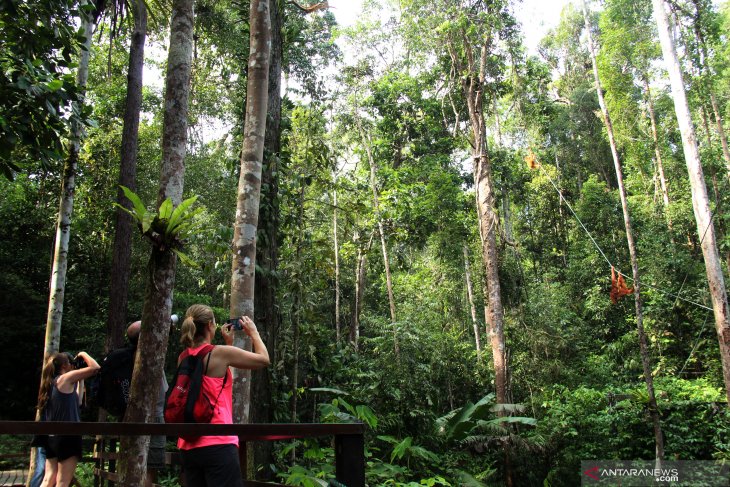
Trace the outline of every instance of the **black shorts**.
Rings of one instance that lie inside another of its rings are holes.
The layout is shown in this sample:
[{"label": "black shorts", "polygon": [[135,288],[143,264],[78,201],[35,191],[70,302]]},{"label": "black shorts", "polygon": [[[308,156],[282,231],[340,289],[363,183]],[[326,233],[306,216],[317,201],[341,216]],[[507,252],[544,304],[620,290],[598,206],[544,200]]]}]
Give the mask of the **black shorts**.
[{"label": "black shorts", "polygon": [[239,461],[238,448],[232,444],[215,445],[181,451],[185,482],[186,487],[243,487],[242,476]]},{"label": "black shorts", "polygon": [[56,459],[59,461],[63,461],[74,456],[80,459],[82,456],[82,436],[77,436],[49,435],[47,444],[45,448],[46,456],[49,459]]}]

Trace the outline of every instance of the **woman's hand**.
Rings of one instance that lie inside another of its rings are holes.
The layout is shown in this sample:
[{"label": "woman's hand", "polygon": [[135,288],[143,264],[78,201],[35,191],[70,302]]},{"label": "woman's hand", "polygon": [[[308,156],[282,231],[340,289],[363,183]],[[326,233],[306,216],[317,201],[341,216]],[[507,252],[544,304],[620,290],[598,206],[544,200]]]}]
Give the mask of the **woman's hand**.
[{"label": "woman's hand", "polygon": [[221,333],[224,343],[229,346],[233,344],[234,336],[233,326],[230,322],[221,327]]},{"label": "woman's hand", "polygon": [[243,331],[250,337],[254,337],[253,336],[258,334],[257,328],[255,324],[251,318],[245,316],[240,318],[238,322],[242,324]]},{"label": "woman's hand", "polygon": [[100,367],[98,363],[87,353],[83,351],[79,351],[74,360],[78,358],[82,358],[85,362],[89,368],[98,370]]}]

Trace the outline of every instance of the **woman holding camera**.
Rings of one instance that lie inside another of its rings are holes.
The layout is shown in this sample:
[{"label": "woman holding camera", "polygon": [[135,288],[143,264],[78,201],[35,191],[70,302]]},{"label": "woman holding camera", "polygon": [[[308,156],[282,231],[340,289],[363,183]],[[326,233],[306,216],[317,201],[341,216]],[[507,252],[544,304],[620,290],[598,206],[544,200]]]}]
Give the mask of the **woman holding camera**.
[{"label": "woman holding camera", "polygon": [[[80,401],[79,390],[79,383],[96,374],[100,367],[98,363],[85,352],[80,352],[74,359],[69,353],[54,353],[48,356],[43,368],[37,408],[43,421],[80,422],[79,408]],[[81,436],[49,435],[44,445],[46,455],[45,474],[41,487],[65,487],[70,485],[78,462],[82,455]]]},{"label": "woman holding camera", "polygon": [[[232,376],[229,367],[244,369],[259,369],[270,365],[268,352],[253,321],[247,317],[243,317],[230,321],[220,328],[225,346],[216,346],[204,356],[205,371],[200,394],[215,399],[213,414],[210,424],[232,424]],[[177,447],[181,450],[186,487],[238,487],[243,485],[238,456],[238,436],[203,436],[179,438]],[[188,308],[181,329],[181,342],[187,349],[187,355],[195,355],[213,342],[217,328],[213,312],[208,306],[197,304]],[[235,329],[242,330],[253,340],[253,352],[248,352],[232,345]],[[183,358],[182,353],[178,365]]]}]

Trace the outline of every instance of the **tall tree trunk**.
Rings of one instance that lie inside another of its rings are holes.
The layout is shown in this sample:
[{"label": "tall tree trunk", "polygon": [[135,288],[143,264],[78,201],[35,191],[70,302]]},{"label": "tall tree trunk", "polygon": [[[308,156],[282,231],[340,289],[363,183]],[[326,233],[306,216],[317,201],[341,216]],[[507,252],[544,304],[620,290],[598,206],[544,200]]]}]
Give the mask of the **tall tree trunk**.
[{"label": "tall tree trunk", "polygon": [[[487,62],[491,42],[488,38],[481,47],[481,52],[477,61],[467,41],[461,43],[467,51],[467,65],[463,64],[452,39],[450,39],[448,47],[452,62],[459,73],[471,73],[471,76],[461,76],[461,85],[467,104],[473,138],[472,152],[476,202],[482,248],[482,258],[485,270],[486,285],[485,290],[486,322],[491,345],[495,375],[495,386],[496,400],[498,404],[506,403],[507,369],[503,322],[503,310],[499,277],[499,264],[497,244],[498,218],[495,204],[494,185],[486,141],[486,134],[483,105],[483,88],[485,84]],[[506,481],[511,482],[509,474]]]},{"label": "tall tree trunk", "polygon": [[[266,236],[262,242],[257,242],[256,254],[259,267],[264,272],[256,273],[254,304],[257,328],[272,357],[272,363],[276,360],[276,349],[275,342],[279,331],[280,315],[277,294],[279,284],[278,277],[280,210],[279,185],[281,142],[282,18],[278,0],[269,4],[271,24],[271,49],[268,81],[266,130],[264,137],[264,161],[262,169],[262,201],[267,202],[259,207],[259,233]],[[272,387],[271,380],[272,369],[268,367],[253,371],[251,379],[252,397],[256,398],[252,405],[251,423],[273,423]],[[249,442],[255,452],[247,457],[254,458],[254,465],[269,465],[273,463],[273,442]],[[269,469],[262,480],[271,480]],[[249,472],[249,478],[254,478],[253,472]]]},{"label": "tall tree trunk", "polygon": [[643,77],[644,89],[646,94],[651,128],[652,138],[655,153],[655,157],[659,179],[661,189],[665,215],[667,219],[669,229],[671,230],[673,225],[669,212],[670,198],[669,200],[668,186],[665,175],[659,140],[653,101],[649,84],[648,78],[645,74]]},{"label": "tall tree trunk", "polygon": [[596,55],[586,3],[582,4],[585,25],[591,58],[596,89],[605,127],[608,135],[622,207],[627,241],[631,261],[634,289],[636,320],[643,373],[649,400],[649,411],[652,419],[655,443],[655,455],[658,463],[664,459],[664,445],[659,413],[656,402],[648,344],[643,324],[643,305],[640,290],[640,277],[637,253],[633,233],[626,191],[623,180],[622,169],[615,140],[611,118],[604,98],[596,59]]},{"label": "tall tree trunk", "polygon": [[[177,256],[167,247],[153,246],[148,264],[150,273],[146,288],[142,314],[142,323],[135,361],[129,402],[124,418],[125,422],[149,422],[153,419],[164,367],[164,359],[168,345]],[[181,203],[183,194],[188,125],[187,121],[193,45],[194,0],[175,0],[172,7],[165,97],[162,142],[162,160],[157,207],[168,197],[176,207]],[[129,487],[143,486],[146,477],[149,436],[123,436],[120,442],[120,484]]]},{"label": "tall tree trunk", "polygon": [[[69,152],[64,164],[58,216],[57,219],[52,272],[51,274],[49,302],[46,327],[44,357],[59,350],[65,291],[65,285],[68,262],[68,254],[75,190],[75,183],[81,140],[84,134],[83,127],[75,122],[71,128]],[[80,110],[85,94],[88,77],[89,61],[92,36],[94,28],[93,17],[91,13],[87,13],[81,17],[81,28],[85,37],[83,47],[80,51],[80,59],[76,77],[76,81],[80,94],[81,101],[75,104],[74,110]],[[87,3],[82,0],[82,6]]]},{"label": "tall tree trunk", "polygon": [[[249,52],[246,109],[244,136],[238,192],[236,218],[234,229],[232,276],[230,310],[231,316],[246,316],[254,318],[254,291],[256,256],[256,240],[258,224],[262,167],[268,96],[269,67],[271,44],[271,22],[268,0],[250,0],[250,48]],[[234,369],[233,402],[233,415],[235,423],[248,423],[250,418],[250,371]],[[242,332],[237,332],[233,343],[239,347],[251,351],[251,343]]]},{"label": "tall tree trunk", "polygon": [[399,347],[398,336],[396,326],[396,312],[393,288],[387,246],[379,204],[379,196],[377,188],[377,166],[372,153],[370,135],[364,131],[359,117],[356,117],[356,121],[367,156],[370,168],[370,183],[373,196],[373,204],[379,232],[386,277],[386,283],[391,319],[393,325],[394,347],[397,356],[399,353]]},{"label": "tall tree trunk", "polygon": [[727,170],[727,176],[730,180],[730,150],[728,147],[727,137],[724,130],[722,118],[714,93],[710,92],[709,96],[716,124],[716,129],[722,145],[723,156]]},{"label": "tall tree trunk", "polygon": [[356,263],[355,280],[355,292],[353,310],[349,336],[349,340],[352,345],[357,352],[359,344],[359,326],[364,296],[367,272],[367,255],[372,245],[373,235],[372,231],[366,246],[362,246],[359,237],[358,232],[356,232],[353,239],[358,245],[358,251]]},{"label": "tall tree trunk", "polygon": [[335,317],[336,339],[337,344],[339,344],[341,337],[340,310],[340,276],[339,255],[338,232],[337,197],[337,191],[336,187],[337,181],[335,176],[334,183],[335,187],[333,191],[333,235],[334,249],[335,271]]},{"label": "tall tree trunk", "polygon": [[475,344],[477,352],[477,362],[481,361],[481,356],[482,350],[478,322],[476,316],[476,309],[474,299],[468,251],[467,245],[463,245],[463,250],[465,270],[465,277],[468,297],[473,328],[475,339]]},{"label": "tall tree trunk", "polygon": [[714,312],[715,326],[720,348],[720,356],[723,368],[723,376],[729,407],[730,405],[730,325],[727,295],[716,240],[715,230],[712,221],[708,197],[695,134],[683,81],[681,69],[670,30],[668,17],[662,0],[652,0],[654,12],[664,59],[670,78],[675,108],[683,144],[683,148],[691,185],[693,207],[702,249]]},{"label": "tall tree trunk", "polygon": [[[132,9],[134,24],[130,45],[126,101],[122,135],[119,186],[125,186],[136,192],[136,173],[138,146],[138,134],[143,85],[144,47],[147,29],[147,9],[144,0],[135,0]],[[133,225],[131,216],[118,207],[115,216],[115,232],[110,279],[110,291],[105,348],[107,352],[123,346],[125,326],[127,320],[128,287],[130,276],[131,240]],[[117,202],[130,210],[132,206],[119,187],[117,194]]]},{"label": "tall tree trunk", "polygon": [[[81,140],[84,134],[83,127],[75,122],[71,128],[68,154],[64,163],[59,202],[59,211],[57,217],[52,268],[49,284],[49,299],[45,335],[43,363],[50,354],[58,352],[60,348],[60,335],[62,323],[70,236],[75,190],[75,183]],[[76,81],[80,96],[78,102],[74,104],[74,110],[80,110],[84,102],[88,75],[89,61],[95,14],[81,11],[81,29],[84,34],[83,48],[79,50],[79,64],[76,77]],[[29,483],[35,471],[36,448],[31,449],[28,478]],[[36,411],[36,421],[40,419],[40,413]],[[86,5],[87,1],[81,0],[80,5]]]}]

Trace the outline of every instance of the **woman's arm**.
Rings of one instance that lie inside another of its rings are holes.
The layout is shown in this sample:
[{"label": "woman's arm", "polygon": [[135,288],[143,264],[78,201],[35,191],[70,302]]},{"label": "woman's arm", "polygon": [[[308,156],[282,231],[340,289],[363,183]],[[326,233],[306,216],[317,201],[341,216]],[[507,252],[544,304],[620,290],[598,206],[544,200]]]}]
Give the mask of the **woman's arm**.
[{"label": "woman's arm", "polygon": [[232,346],[234,333],[230,324],[225,325],[220,329],[226,346],[221,346],[216,348],[216,355],[220,357],[228,366],[244,369],[258,369],[266,367],[270,364],[270,358],[266,347],[253,321],[247,317],[243,317],[239,319],[243,330],[252,340],[253,346],[253,352],[249,352],[236,347]]},{"label": "woman's arm", "polygon": [[57,385],[62,392],[70,392],[61,388],[65,385],[68,385],[72,389],[73,384],[91,377],[95,375],[101,367],[90,355],[83,351],[78,353],[77,357],[81,357],[86,363],[88,367],[72,370],[62,375],[58,378]]}]

